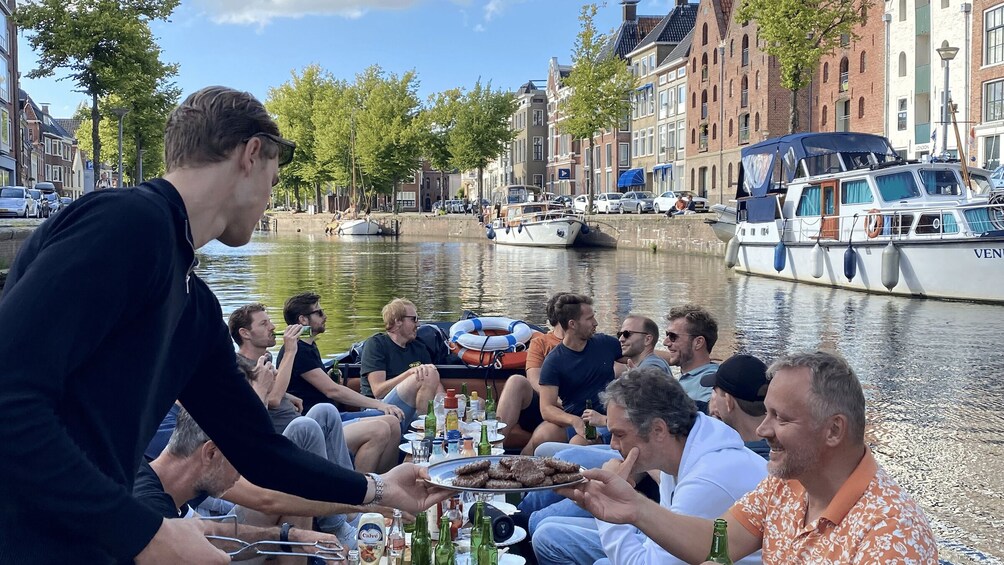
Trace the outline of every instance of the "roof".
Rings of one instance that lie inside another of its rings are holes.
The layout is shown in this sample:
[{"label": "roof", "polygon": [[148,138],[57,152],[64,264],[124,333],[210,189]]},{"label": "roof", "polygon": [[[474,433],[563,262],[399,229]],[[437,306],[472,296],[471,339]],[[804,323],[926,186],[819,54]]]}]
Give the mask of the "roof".
[{"label": "roof", "polygon": [[663,16],[647,16],[641,15],[634,21],[624,21],[618,29],[611,37],[610,41],[603,47],[599,56],[603,58],[612,54],[624,59],[632,52],[647,35],[653,31],[664,18]]},{"label": "roof", "polygon": [[48,115],[43,113],[41,109],[27,93],[23,89],[19,89],[19,101],[24,105],[30,105],[37,119],[41,122],[41,133],[69,139],[74,139],[74,135],[67,132],[67,130],[57,122],[57,120]]},{"label": "roof", "polygon": [[658,62],[660,66],[668,62],[680,59],[686,59],[689,55],[693,37],[693,28],[691,28],[690,32],[685,36],[663,60]]},{"label": "roof", "polygon": [[84,120],[77,118],[55,118],[56,123],[66,131],[70,133],[74,137],[81,124]]},{"label": "roof", "polygon": [[651,32],[645,36],[635,49],[656,43],[678,43],[691,33],[695,25],[699,5],[693,4],[685,4],[677,6],[661,20]]},{"label": "roof", "polygon": [[541,90],[535,85],[533,81],[528,81],[522,85],[517,89],[517,93],[522,94],[532,94]]}]

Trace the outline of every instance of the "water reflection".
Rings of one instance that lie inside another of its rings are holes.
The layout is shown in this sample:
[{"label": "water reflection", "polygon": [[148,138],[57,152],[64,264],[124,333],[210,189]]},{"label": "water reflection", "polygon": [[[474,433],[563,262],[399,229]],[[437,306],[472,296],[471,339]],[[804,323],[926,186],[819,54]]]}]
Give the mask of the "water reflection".
[{"label": "water reflection", "polygon": [[720,259],[641,251],[524,249],[467,242],[366,238],[353,240],[315,236],[290,237],[258,236],[247,247],[232,249],[213,243],[202,250],[200,273],[218,294],[225,314],[252,299],[264,302],[278,323],[285,298],[307,289],[319,293],[328,318],[328,332],[318,340],[322,353],[331,354],[382,329],[380,308],[395,295],[411,298],[424,319],[454,319],[464,309],[544,323],[544,302],[554,291],[571,290],[594,296],[601,331],[613,333],[628,313],[647,315],[665,327],[663,317],[670,307],[690,300],[707,306],[719,318],[720,336],[713,355],[721,359],[741,350],[770,360],[788,351],[821,348],[837,350],[850,359],[865,387],[868,402],[869,436],[880,462],[925,506],[939,539],[945,540],[942,557],[957,563],[981,562],[954,549],[956,543],[999,558],[1004,556],[998,536],[1004,524],[1004,369],[1004,307],[884,297],[732,274],[725,270]]}]

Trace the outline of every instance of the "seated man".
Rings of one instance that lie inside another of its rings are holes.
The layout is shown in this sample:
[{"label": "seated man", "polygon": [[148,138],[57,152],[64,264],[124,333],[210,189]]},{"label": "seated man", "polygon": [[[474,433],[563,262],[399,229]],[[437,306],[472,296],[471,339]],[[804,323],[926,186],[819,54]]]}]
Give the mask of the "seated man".
[{"label": "seated man", "polygon": [[[133,487],[133,497],[165,518],[172,519],[196,516],[187,505],[187,501],[200,496],[218,496],[235,484],[240,476],[212,440],[203,432],[188,413],[182,409],[178,413],[177,424],[164,451],[150,463],[141,463]],[[227,522],[199,521],[198,525],[208,534],[237,538],[250,543],[267,540],[330,544],[339,544],[337,536],[312,531],[308,528],[294,527],[287,522],[277,527],[256,527],[239,523],[235,525]],[[239,548],[219,541],[219,547],[226,551],[234,551]],[[299,552],[316,552],[315,548],[297,548]],[[280,545],[266,547],[271,550],[278,550]]]},{"label": "seated man", "polygon": [[713,363],[710,356],[718,336],[718,325],[713,315],[702,307],[690,304],[672,308],[666,317],[670,325],[665,333],[666,337],[663,343],[669,351],[671,365],[679,366],[681,371],[680,383],[702,412],[707,413],[707,404],[711,396],[711,388],[701,385],[702,377],[717,371],[717,364]]},{"label": "seated man", "polygon": [[415,305],[408,300],[396,298],[381,309],[386,333],[377,333],[367,339],[363,347],[360,371],[361,377],[360,392],[367,397],[382,399],[387,403],[398,408],[403,414],[402,424],[404,428],[418,415],[425,414],[429,403],[441,389],[438,370],[433,363],[432,353],[417,337],[419,322]]},{"label": "seated man", "polygon": [[[851,563],[938,563],[937,544],[922,509],[877,463],[865,442],[865,397],[856,375],[844,359],[837,354],[819,351],[792,355],[775,361],[768,371],[769,386],[765,402],[767,415],[757,432],[770,443],[769,476],[719,517],[728,521],[728,548],[733,561],[761,549],[764,563],[810,563],[828,565]],[[626,480],[642,452],[635,447],[618,466],[584,472],[589,481],[565,492],[602,521],[633,525],[669,553],[687,562],[701,562],[710,552],[714,521],[680,514],[651,503],[637,495]]]},{"label": "seated man", "polygon": [[[385,415],[349,420],[343,424],[340,412],[333,404],[322,402],[313,406],[301,417],[302,401],[287,392],[299,346],[298,338],[302,326],[294,323],[285,330],[283,350],[286,354],[279,365],[275,380],[266,398],[269,413],[277,433],[283,433],[292,425],[294,430],[303,429],[293,433],[316,437],[315,441],[324,443],[332,461],[345,468],[354,468],[361,472],[385,472],[397,464],[400,423],[396,417]],[[228,323],[231,336],[238,345],[238,355],[253,364],[272,347],[276,345],[275,328],[263,304],[253,303],[240,307],[231,313]]]},{"label": "seated man", "polygon": [[[557,321],[554,310],[556,301],[568,292],[560,292],[555,294],[547,301],[545,309],[548,321],[552,328],[550,332],[532,339],[527,351],[526,376],[512,375],[507,378],[497,405],[497,419],[508,426],[506,438],[508,447],[509,438],[518,437],[525,434],[532,434],[538,425],[542,423],[539,395],[539,379],[541,367],[548,353],[562,341],[564,333]],[[528,442],[523,447],[522,455],[533,455],[532,444]]]},{"label": "seated man", "polygon": [[721,420],[739,433],[747,447],[765,459],[769,459],[770,448],[765,439],[756,434],[756,430],[762,423],[766,414],[764,403],[768,387],[766,365],[756,357],[740,354],[729,358],[720,365],[716,373],[702,376],[701,385],[714,388],[709,404],[710,415]]},{"label": "seated man", "polygon": [[664,371],[668,375],[673,375],[669,365],[659,354],[655,352],[655,348],[658,343],[659,331],[658,325],[649,318],[636,315],[628,315],[622,323],[621,330],[617,335],[621,344],[624,360],[629,368],[651,366]]},{"label": "seated man", "polygon": [[[630,370],[607,386],[602,396],[606,404],[612,448],[626,458],[623,464],[635,473],[653,470],[660,473],[660,505],[682,514],[714,518],[754,488],[766,475],[766,462],[746,448],[736,432],[719,421],[701,414],[679,384],[654,366]],[[654,542],[633,528],[602,523],[592,518],[572,518],[563,516],[544,519],[533,534],[533,546],[539,565],[568,564],[591,565],[604,557],[614,564],[645,563],[671,564],[682,563],[667,553]],[[619,467],[622,461],[608,462]],[[748,563],[759,563],[759,559],[751,559]]]}]

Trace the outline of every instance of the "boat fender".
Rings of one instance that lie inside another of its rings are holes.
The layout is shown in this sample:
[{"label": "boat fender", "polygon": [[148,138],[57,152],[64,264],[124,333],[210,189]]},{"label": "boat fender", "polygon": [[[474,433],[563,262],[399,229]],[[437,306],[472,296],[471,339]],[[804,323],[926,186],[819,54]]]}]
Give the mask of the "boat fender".
[{"label": "boat fender", "polygon": [[822,277],[824,270],[824,258],[825,252],[817,241],[811,252],[812,272],[812,276],[817,279]]},{"label": "boat fender", "polygon": [[786,261],[786,249],[783,241],[779,241],[774,250],[774,263],[773,265],[776,272],[780,273],[785,269]]},{"label": "boat fender", "polygon": [[882,255],[881,283],[890,291],[899,283],[900,255],[900,251],[891,241],[885,248]]},{"label": "boat fender", "polygon": [[864,226],[866,234],[869,238],[874,238],[882,233],[884,223],[884,219],[879,210],[874,208],[869,210],[866,218]]},{"label": "boat fender", "polygon": [[506,225],[505,228],[505,233],[508,234],[510,233],[511,227],[508,225]]},{"label": "boat fender", "polygon": [[488,227],[486,231],[486,235],[489,240],[494,240],[496,236],[494,229],[490,227]]},{"label": "boat fender", "polygon": [[581,234],[586,235],[590,232],[590,229],[587,224],[583,224],[581,229],[580,232]]},{"label": "boat fender", "polygon": [[857,252],[850,244],[844,254],[844,275],[850,283],[856,275],[857,261]]},{"label": "boat fender", "polygon": [[732,237],[727,245],[726,252],[726,259],[725,263],[727,268],[734,268],[738,261],[738,255],[740,248],[740,243],[737,237]]},{"label": "boat fender", "polygon": [[521,234],[523,230],[523,226],[522,222],[520,222],[517,228],[517,232]]}]

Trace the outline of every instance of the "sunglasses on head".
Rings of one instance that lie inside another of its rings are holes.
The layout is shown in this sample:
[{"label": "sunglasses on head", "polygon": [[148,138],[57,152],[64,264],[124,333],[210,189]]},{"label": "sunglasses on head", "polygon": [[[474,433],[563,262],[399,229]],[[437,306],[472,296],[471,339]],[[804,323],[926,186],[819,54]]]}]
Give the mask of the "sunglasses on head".
[{"label": "sunglasses on head", "polygon": [[253,137],[263,137],[275,143],[278,147],[278,166],[283,167],[289,164],[293,159],[296,146],[295,142],[283,138],[275,135],[264,132],[259,132],[245,139],[245,143]]},{"label": "sunglasses on head", "polygon": [[665,332],[666,337],[671,341],[669,342],[675,342],[684,336],[693,337],[693,334],[680,334],[670,331]]},{"label": "sunglasses on head", "polygon": [[629,339],[632,335],[636,334],[640,334],[647,335],[646,332],[636,331],[623,330],[615,334],[618,338]]}]

